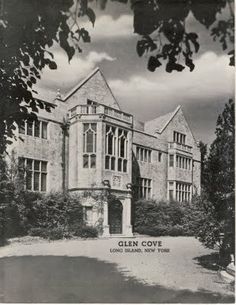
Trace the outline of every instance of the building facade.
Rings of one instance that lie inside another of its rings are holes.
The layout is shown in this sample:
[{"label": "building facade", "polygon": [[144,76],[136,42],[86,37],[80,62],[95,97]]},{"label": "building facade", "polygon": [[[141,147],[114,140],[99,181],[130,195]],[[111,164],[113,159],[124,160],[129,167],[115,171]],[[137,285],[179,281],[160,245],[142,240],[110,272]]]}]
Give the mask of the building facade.
[{"label": "building facade", "polygon": [[58,93],[53,101],[44,100],[43,102],[53,107],[52,111],[39,110],[38,122],[27,122],[18,128],[18,139],[12,147],[21,165],[27,168],[26,186],[28,190],[45,192],[66,190],[81,195],[81,199],[87,224],[95,226],[102,222],[103,236],[110,236],[114,234],[120,234],[126,236],[132,236],[132,202],[140,198],[169,201],[174,200],[178,202],[190,201],[194,193],[200,194],[200,152],[199,147],[191,131],[180,106],[170,113],[146,122],[138,122],[132,115],[121,110],[106,81],[100,70],[96,69],[84,80],[63,98]]}]

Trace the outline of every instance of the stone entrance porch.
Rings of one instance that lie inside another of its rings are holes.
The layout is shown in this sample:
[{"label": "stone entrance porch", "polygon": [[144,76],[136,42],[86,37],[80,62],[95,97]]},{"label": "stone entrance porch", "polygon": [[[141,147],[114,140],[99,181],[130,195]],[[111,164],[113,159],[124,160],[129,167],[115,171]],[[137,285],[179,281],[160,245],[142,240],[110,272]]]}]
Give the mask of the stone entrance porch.
[{"label": "stone entrance porch", "polygon": [[109,184],[105,184],[103,188],[97,188],[75,191],[78,193],[80,193],[81,203],[83,207],[85,224],[92,226],[97,228],[99,232],[101,237],[121,236],[126,237],[132,237],[133,235],[131,221],[131,209],[132,197],[131,186],[127,186],[127,190],[115,190],[111,189]]},{"label": "stone entrance porch", "polygon": [[103,209],[103,237],[108,237],[112,236],[121,235],[127,237],[132,237],[133,235],[131,221],[131,203],[132,197],[130,192],[126,192],[128,193],[115,194],[108,197],[106,202],[104,202]]}]

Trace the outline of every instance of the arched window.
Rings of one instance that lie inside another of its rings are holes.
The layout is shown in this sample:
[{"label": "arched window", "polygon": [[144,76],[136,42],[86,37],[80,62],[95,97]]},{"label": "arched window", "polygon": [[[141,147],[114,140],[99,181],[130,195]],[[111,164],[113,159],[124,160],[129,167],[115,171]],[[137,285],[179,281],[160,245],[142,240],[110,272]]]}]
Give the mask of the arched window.
[{"label": "arched window", "polygon": [[116,138],[117,140],[116,133],[116,128],[112,126],[108,126],[107,124],[106,129],[106,148],[105,165],[105,169],[115,170],[116,151]]},{"label": "arched window", "polygon": [[96,153],[97,131],[97,127],[96,123],[84,123],[83,126],[83,153],[84,151],[83,158],[83,167],[86,168],[96,168]]},{"label": "arched window", "polygon": [[122,172],[127,172],[128,168],[127,163],[128,165],[128,133],[126,130],[112,126],[107,125],[106,128],[106,145],[105,149],[106,153],[105,160],[105,169],[112,170],[116,170]]},{"label": "arched window", "polygon": [[128,154],[127,150],[128,146],[128,139],[127,135],[128,135],[127,131],[124,130],[119,128],[118,131],[118,171],[125,172],[127,172],[127,160]]}]

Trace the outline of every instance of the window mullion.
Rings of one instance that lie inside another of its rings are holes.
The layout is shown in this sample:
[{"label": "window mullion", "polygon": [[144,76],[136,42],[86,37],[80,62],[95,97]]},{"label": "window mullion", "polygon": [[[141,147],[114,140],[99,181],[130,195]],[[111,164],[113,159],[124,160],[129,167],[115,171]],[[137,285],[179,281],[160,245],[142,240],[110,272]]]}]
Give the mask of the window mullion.
[{"label": "window mullion", "polygon": [[39,189],[41,192],[41,182],[42,168],[42,161],[40,161],[39,166]]},{"label": "window mullion", "polygon": [[32,175],[31,184],[31,188],[34,192],[34,160],[32,160],[32,169],[31,171]]}]

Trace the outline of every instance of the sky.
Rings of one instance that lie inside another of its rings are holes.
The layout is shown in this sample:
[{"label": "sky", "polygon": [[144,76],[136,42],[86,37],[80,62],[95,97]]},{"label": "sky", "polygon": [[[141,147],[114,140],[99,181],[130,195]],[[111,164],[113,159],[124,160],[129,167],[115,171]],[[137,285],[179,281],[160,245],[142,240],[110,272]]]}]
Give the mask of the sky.
[{"label": "sky", "polygon": [[181,105],[187,120],[194,134],[195,138],[209,144],[215,139],[214,132],[217,118],[230,98],[234,97],[234,68],[228,65],[229,59],[226,53],[222,51],[219,43],[213,41],[206,29],[195,20],[191,14],[187,18],[186,26],[191,31],[197,32],[199,36],[200,50],[198,54],[194,56],[195,69],[191,72],[186,68],[181,72],[166,73],[164,66],[151,73],[147,69],[148,55],[141,58],[136,54],[136,44],[140,37],[133,33],[133,16],[129,5],[108,1],[107,8],[102,11],[95,5],[96,20],[94,28],[86,19],[80,19],[80,24],[88,30],[91,36],[91,43],[81,45],[83,50],[82,54],[76,54],[69,63],[66,53],[58,46],[54,45],[52,49],[58,68],[54,70],[44,69],[41,80],[38,84],[37,90],[43,96],[55,96],[56,90],[60,88],[62,95],[75,86],[96,67],[100,68],[120,105],[122,110],[132,113],[139,120],[143,121],[150,120],[173,110],[179,105]]}]

